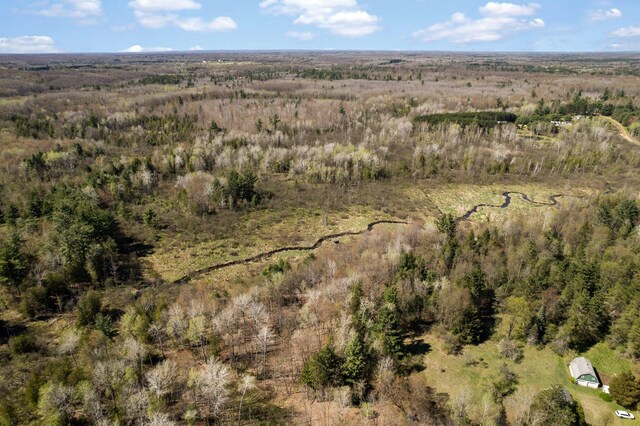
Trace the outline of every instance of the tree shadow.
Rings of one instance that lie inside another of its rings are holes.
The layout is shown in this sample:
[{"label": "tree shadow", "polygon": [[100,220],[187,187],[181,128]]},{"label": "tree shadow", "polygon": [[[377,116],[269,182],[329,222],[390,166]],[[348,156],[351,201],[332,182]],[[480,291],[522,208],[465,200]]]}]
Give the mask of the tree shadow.
[{"label": "tree shadow", "polygon": [[410,342],[410,343],[405,345],[406,351],[411,355],[416,356],[425,355],[431,352],[432,348],[430,344],[422,340],[416,339]]},{"label": "tree shadow", "polygon": [[6,343],[9,339],[11,337],[19,335],[25,332],[27,329],[24,325],[20,324],[10,324],[6,321],[0,320],[0,343]]},{"label": "tree shadow", "polygon": [[145,243],[137,240],[129,236],[119,235],[117,241],[119,245],[121,254],[127,255],[131,254],[135,254],[139,257],[145,257],[153,253],[154,246]]}]

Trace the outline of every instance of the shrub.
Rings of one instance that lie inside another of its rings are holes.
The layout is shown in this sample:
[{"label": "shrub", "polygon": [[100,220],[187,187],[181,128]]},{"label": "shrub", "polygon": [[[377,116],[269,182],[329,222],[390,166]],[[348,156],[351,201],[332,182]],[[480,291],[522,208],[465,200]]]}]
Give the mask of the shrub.
[{"label": "shrub", "polygon": [[291,269],[291,265],[285,259],[281,259],[276,263],[270,264],[263,270],[262,275],[268,279],[271,279],[274,275],[279,274],[283,274],[287,271]]},{"label": "shrub", "polygon": [[501,355],[506,358],[513,360],[514,362],[518,362],[522,360],[523,356],[523,349],[521,345],[514,341],[510,339],[502,339],[498,344],[498,348]]},{"label": "shrub", "polygon": [[603,400],[607,402],[611,402],[613,401],[613,397],[609,394],[603,392],[599,394],[599,397]]},{"label": "shrub", "polygon": [[503,364],[495,377],[492,381],[490,391],[493,398],[496,403],[501,401],[508,396],[515,392],[518,382],[516,374],[508,368],[507,364]]},{"label": "shrub", "polygon": [[40,388],[46,381],[40,373],[36,372],[31,375],[27,381],[24,386],[24,401],[28,407],[36,409],[39,397],[39,392]]},{"label": "shrub", "polygon": [[20,313],[25,316],[30,318],[34,318],[39,314],[47,310],[48,297],[46,288],[41,285],[36,285],[36,286],[29,288],[23,295],[20,302],[19,309]]},{"label": "shrub", "polygon": [[16,415],[16,411],[14,407],[7,401],[0,401],[0,426],[10,426],[15,424]]},{"label": "shrub", "polygon": [[36,345],[35,340],[31,335],[27,334],[24,334],[10,338],[9,345],[11,349],[14,354],[23,354],[33,352],[37,349]]},{"label": "shrub", "polygon": [[377,414],[373,407],[371,403],[366,402],[362,404],[361,403],[360,409],[361,415],[367,419],[373,419],[377,417]]},{"label": "shrub", "polygon": [[80,298],[76,309],[77,313],[77,319],[78,325],[85,326],[94,324],[96,317],[99,313],[101,308],[101,298],[98,292],[92,290],[83,294]]},{"label": "shrub", "polygon": [[450,333],[446,333],[443,337],[443,345],[445,350],[447,354],[452,355],[459,355],[462,349],[462,345],[458,337]]}]

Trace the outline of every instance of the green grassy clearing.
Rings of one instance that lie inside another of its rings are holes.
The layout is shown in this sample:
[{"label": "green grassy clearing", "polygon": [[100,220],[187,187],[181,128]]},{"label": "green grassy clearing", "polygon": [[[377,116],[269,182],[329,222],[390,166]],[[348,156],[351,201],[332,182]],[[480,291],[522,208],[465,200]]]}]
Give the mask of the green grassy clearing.
[{"label": "green grassy clearing", "polygon": [[[616,404],[603,401],[599,396],[600,390],[588,389],[571,383],[567,365],[572,357],[560,357],[549,349],[540,350],[527,345],[524,350],[524,357],[521,362],[515,363],[500,357],[497,346],[497,340],[491,340],[480,345],[465,347],[463,354],[458,356],[448,355],[444,349],[442,341],[436,336],[428,333],[423,340],[431,346],[431,351],[424,356],[425,371],[417,374],[424,374],[428,384],[440,391],[448,393],[453,401],[464,392],[469,392],[471,397],[470,414],[473,420],[481,421],[485,397],[490,400],[489,388],[492,377],[504,362],[518,375],[518,390],[504,401],[509,419],[513,422],[528,406],[531,399],[537,392],[557,384],[564,386],[583,407],[587,421],[595,425],[640,425],[640,420],[631,421],[618,419],[614,416],[614,410],[622,408]],[[622,371],[633,366],[629,361],[621,358],[605,345],[599,344],[586,354],[601,373],[606,374]]]},{"label": "green grassy clearing", "polygon": [[[449,185],[436,188],[426,191],[429,198],[443,212],[459,216],[471,209],[474,205],[481,204],[501,205],[504,201],[503,192],[508,191],[526,193],[532,201],[547,203],[551,195],[562,194],[577,196],[587,196],[594,193],[593,189],[582,187],[563,188],[558,186],[547,186],[539,184],[494,184],[490,185]],[[509,215],[518,212],[547,209],[548,207],[533,204],[523,201],[519,195],[512,195],[511,205],[506,209],[500,209],[489,207],[482,207],[471,219],[477,222],[483,222],[498,219],[504,219]],[[575,199],[573,198],[559,199],[561,204]]]},{"label": "green grassy clearing", "polygon": [[[527,185],[461,185],[451,184],[430,188],[423,188],[419,185],[405,185],[395,194],[390,195],[399,203],[389,201],[389,205],[393,205],[393,211],[379,206],[355,205],[342,211],[328,211],[318,208],[291,208],[282,212],[271,209],[257,210],[247,213],[241,221],[229,227],[229,236],[225,238],[208,237],[203,234],[187,240],[181,235],[161,237],[155,244],[155,252],[145,258],[148,276],[157,276],[166,281],[173,281],[190,272],[216,264],[248,257],[280,247],[295,245],[311,245],[320,237],[329,234],[347,231],[361,231],[372,221],[386,219],[398,220],[407,217],[409,221],[430,221],[438,215],[437,207],[443,212],[460,216],[476,204],[483,203],[499,205],[505,200],[502,194],[506,190],[526,193],[535,201],[548,202],[550,194],[569,193],[573,195],[587,195],[593,193],[592,189],[581,188],[564,189],[533,184]],[[534,212],[543,214],[550,208],[525,202],[515,194],[508,209],[482,208],[472,218],[473,222],[502,221],[515,214]],[[573,198],[566,198],[560,202],[574,202]]]},{"label": "green grassy clearing", "polygon": [[153,271],[166,281],[173,281],[192,271],[198,270],[219,263],[245,258],[283,246],[311,245],[324,235],[348,231],[360,231],[366,228],[367,224],[375,220],[390,219],[399,219],[386,213],[363,206],[356,206],[342,212],[327,213],[314,209],[294,209],[285,214],[271,210],[261,210],[250,213],[239,226],[235,235],[228,238],[201,242],[195,244],[173,239],[161,240],[155,252],[146,258]]}]

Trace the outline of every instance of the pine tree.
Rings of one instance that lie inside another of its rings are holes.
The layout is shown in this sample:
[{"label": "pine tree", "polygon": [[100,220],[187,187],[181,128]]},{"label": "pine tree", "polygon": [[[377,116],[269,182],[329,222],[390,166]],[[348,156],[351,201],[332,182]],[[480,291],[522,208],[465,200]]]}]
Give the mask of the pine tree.
[{"label": "pine tree", "polygon": [[457,227],[456,219],[451,213],[440,216],[436,221],[436,224],[438,231],[446,235],[450,239],[454,238],[456,233]]},{"label": "pine tree", "polygon": [[0,283],[3,284],[7,283],[16,286],[20,285],[26,276],[28,271],[28,260],[27,256],[23,251],[23,242],[17,232],[13,231],[6,242],[0,248]]},{"label": "pine tree", "polygon": [[635,359],[640,358],[640,316],[638,316],[633,323],[632,327],[630,329],[627,337],[628,341],[628,351],[631,356]]},{"label": "pine tree", "polygon": [[538,419],[539,424],[563,426],[582,426],[586,424],[582,410],[578,403],[567,396],[566,391],[559,386],[556,386],[542,391],[535,396],[530,408],[529,415],[531,419]]},{"label": "pine tree", "polygon": [[387,289],[384,294],[383,303],[378,315],[377,322],[377,328],[381,336],[385,353],[397,359],[404,357],[403,334],[399,322],[397,303],[397,291],[394,285]]},{"label": "pine tree", "polygon": [[306,362],[302,370],[300,380],[301,383],[315,390],[322,390],[328,387],[340,386],[343,382],[342,373],[341,373],[343,361],[336,353],[331,343],[313,356]]},{"label": "pine tree", "polygon": [[359,334],[354,335],[346,349],[345,355],[345,359],[342,370],[344,378],[349,385],[353,387],[358,382],[366,378],[368,366],[367,363],[367,350],[363,340],[363,336]]}]

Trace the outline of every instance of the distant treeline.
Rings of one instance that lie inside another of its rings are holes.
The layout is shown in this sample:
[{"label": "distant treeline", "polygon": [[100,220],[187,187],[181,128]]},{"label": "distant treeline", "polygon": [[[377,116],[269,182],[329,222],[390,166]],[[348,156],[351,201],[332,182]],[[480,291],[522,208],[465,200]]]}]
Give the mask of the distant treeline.
[{"label": "distant treeline", "polygon": [[185,79],[185,77],[181,75],[153,75],[142,78],[138,82],[138,84],[147,85],[155,84],[162,85],[180,85]]},{"label": "distant treeline", "polygon": [[[533,114],[525,115],[518,117],[517,123],[523,125],[541,122],[560,121],[570,121],[573,116],[580,115],[586,116],[599,115],[611,117],[622,123],[626,126],[629,126],[640,119],[640,109],[635,107],[631,99],[624,102],[625,95],[624,91],[619,91],[614,94],[607,90],[605,90],[602,96],[595,101],[591,99],[583,97],[577,93],[570,102],[562,103],[557,101],[547,104],[542,98]],[[608,101],[613,99],[617,99],[618,103],[612,103]]]},{"label": "distant treeline", "polygon": [[334,80],[357,79],[367,80],[371,79],[368,73],[364,72],[354,72],[350,70],[332,69],[305,69],[297,73],[298,77],[306,79],[328,80],[330,81]]},{"label": "distant treeline", "polygon": [[445,113],[437,114],[432,114],[419,116],[414,119],[414,124],[425,123],[432,125],[437,125],[443,123],[455,123],[462,126],[466,126],[474,124],[482,128],[487,129],[494,127],[501,122],[515,123],[519,116],[512,113],[487,111],[480,112]]},{"label": "distant treeline", "polygon": [[[484,129],[491,129],[501,122],[516,123],[520,125],[529,125],[539,123],[549,123],[553,121],[571,121],[574,116],[591,116],[600,115],[614,118],[626,126],[630,126],[634,123],[640,121],[640,108],[635,107],[631,99],[624,101],[625,95],[623,91],[613,94],[606,89],[602,96],[596,100],[589,99],[576,94],[570,102],[561,103],[557,101],[547,104],[544,99],[540,100],[533,114],[519,115],[511,113],[490,111],[443,113],[418,116],[414,118],[414,124],[426,123],[430,125],[437,125],[443,123],[455,123],[464,127],[474,124]],[[616,103],[609,102],[615,99]]]}]

